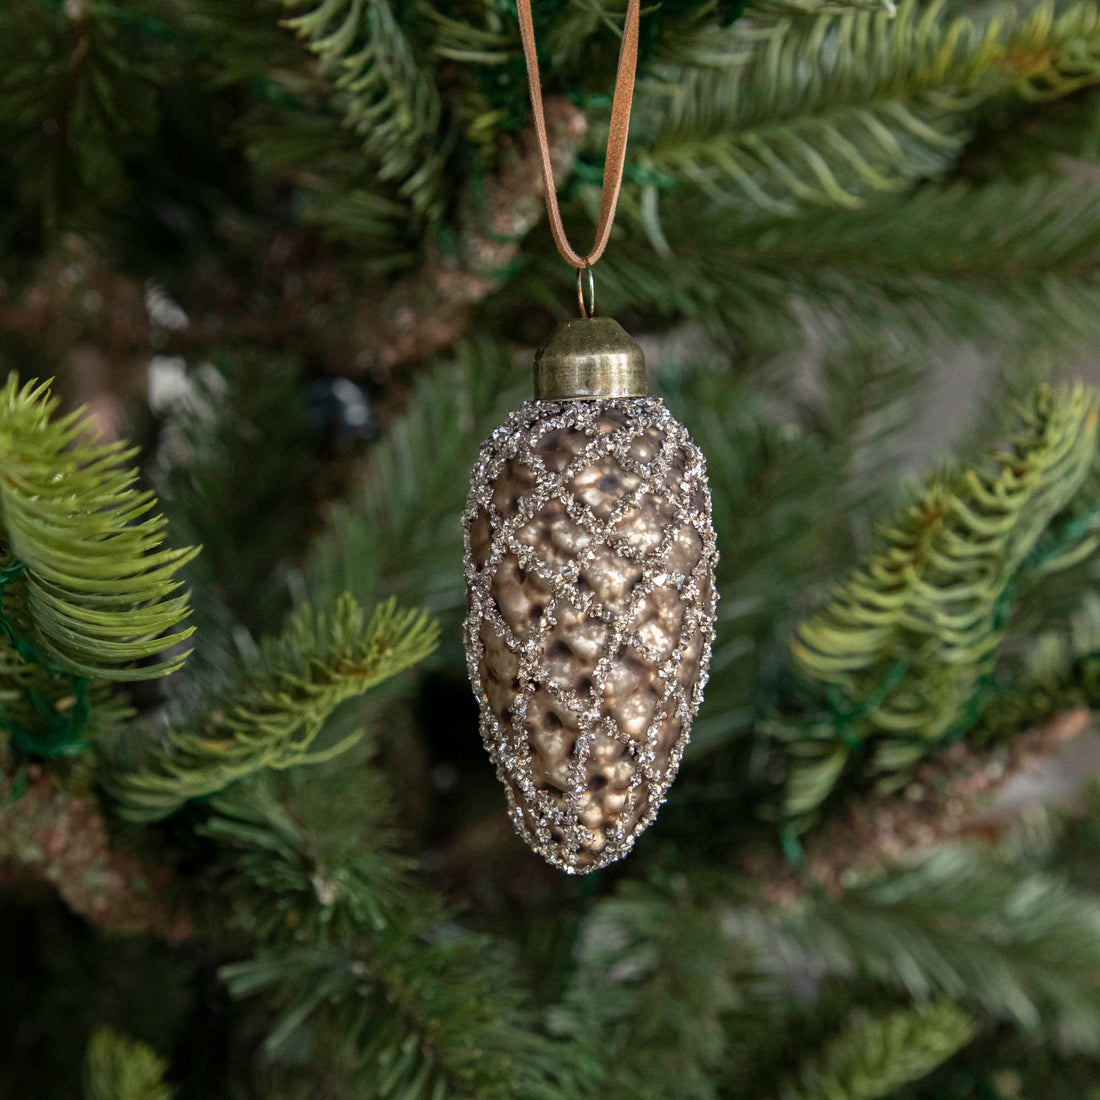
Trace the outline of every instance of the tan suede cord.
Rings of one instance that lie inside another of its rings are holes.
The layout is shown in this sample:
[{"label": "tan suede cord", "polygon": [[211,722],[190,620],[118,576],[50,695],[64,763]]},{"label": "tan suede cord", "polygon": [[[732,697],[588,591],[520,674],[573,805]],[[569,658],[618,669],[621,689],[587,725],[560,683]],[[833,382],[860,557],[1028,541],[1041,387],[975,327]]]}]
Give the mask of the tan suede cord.
[{"label": "tan suede cord", "polygon": [[573,249],[566,236],[557,199],[547,136],[530,0],[517,0],[519,22],[527,68],[531,100],[544,182],[547,211],[554,240],[561,255],[573,268],[586,269],[603,255],[609,239],[622,183],[638,53],[640,0],[630,0],[626,15],[614,92],[599,217],[595,242],[586,256]]}]

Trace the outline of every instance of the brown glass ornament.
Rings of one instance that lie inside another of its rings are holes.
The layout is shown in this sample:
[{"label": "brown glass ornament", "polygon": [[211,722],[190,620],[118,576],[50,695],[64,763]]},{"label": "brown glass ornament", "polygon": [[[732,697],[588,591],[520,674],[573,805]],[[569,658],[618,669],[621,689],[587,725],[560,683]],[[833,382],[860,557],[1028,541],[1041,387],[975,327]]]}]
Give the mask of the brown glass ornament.
[{"label": "brown glass ornament", "polygon": [[480,706],[482,738],[504,785],[513,824],[533,849],[567,873],[586,873],[623,857],[655,816],[675,775],[706,683],[715,611],[714,567],[717,559],[704,457],[658,398],[646,397],[642,350],[613,320],[598,318],[564,323],[536,357],[536,399],[515,412],[486,442],[475,467],[465,517],[469,612],[464,631],[470,676]]}]

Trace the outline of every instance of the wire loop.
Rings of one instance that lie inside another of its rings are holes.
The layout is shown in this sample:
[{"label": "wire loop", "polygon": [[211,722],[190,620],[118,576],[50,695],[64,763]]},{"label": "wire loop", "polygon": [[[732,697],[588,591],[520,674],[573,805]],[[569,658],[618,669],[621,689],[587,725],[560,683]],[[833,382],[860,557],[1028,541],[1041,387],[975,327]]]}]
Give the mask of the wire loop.
[{"label": "wire loop", "polygon": [[[577,269],[577,296],[580,314],[583,319],[589,319],[595,316],[596,310],[596,301],[594,275],[591,263],[585,259],[584,267]],[[587,274],[587,294],[588,302],[586,306],[583,281]]]}]

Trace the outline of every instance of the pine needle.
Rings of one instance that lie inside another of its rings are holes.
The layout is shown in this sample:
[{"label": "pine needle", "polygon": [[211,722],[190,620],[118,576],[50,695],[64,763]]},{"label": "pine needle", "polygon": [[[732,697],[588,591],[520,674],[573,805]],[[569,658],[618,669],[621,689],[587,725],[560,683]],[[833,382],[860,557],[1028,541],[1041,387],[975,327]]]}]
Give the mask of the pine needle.
[{"label": "pine needle", "polygon": [[118,1034],[106,1027],[96,1030],[89,1041],[85,1058],[83,1100],[171,1100],[176,1091],[163,1081],[168,1063],[145,1044]]},{"label": "pine needle", "polygon": [[1013,577],[1055,513],[1065,506],[1088,472],[1096,450],[1097,396],[1079,385],[1054,391],[1043,386],[1022,409],[1010,446],[977,468],[939,472],[930,478],[923,492],[883,532],[885,546],[834,590],[830,603],[799,625],[791,650],[803,673],[824,687],[834,719],[811,737],[777,727],[777,732],[790,742],[795,766],[787,793],[786,811],[794,816],[814,809],[828,795],[851,754],[875,737],[874,769],[882,774],[903,771],[932,746],[981,712],[973,709],[982,680],[991,674],[1008,615]]},{"label": "pine needle", "polygon": [[[659,88],[673,87],[655,139],[643,156],[647,169],[694,185],[722,204],[738,204],[771,215],[794,215],[808,205],[857,210],[874,194],[905,189],[913,180],[939,177],[953,162],[969,136],[980,109],[1009,96],[1029,100],[1061,97],[1100,79],[1100,14],[1090,2],[1061,9],[1049,0],[1028,11],[1001,10],[987,16],[952,16],[940,0],[930,6],[909,0],[894,5],[867,3],[862,11],[826,3],[784,4],[785,9],[819,12],[815,18],[783,19],[770,28],[746,64],[669,73]],[[744,30],[737,24],[728,34],[730,48],[759,29]]]},{"label": "pine needle", "polygon": [[438,133],[443,104],[433,76],[425,73],[395,7],[385,0],[281,0],[290,9],[309,9],[285,21],[320,59],[323,72],[334,79],[336,107],[342,112],[346,124],[362,137],[365,152],[374,161],[380,179],[398,181],[400,196],[408,199],[417,215],[431,219],[438,217],[443,194],[442,158]]},{"label": "pine needle", "polygon": [[921,864],[893,871],[866,883],[852,885],[837,899],[822,897],[807,902],[784,922],[783,928],[818,967],[851,981],[856,975],[918,999],[937,994],[972,1000],[1026,1032],[1059,1036],[1064,1043],[1095,1053],[1100,1035],[1100,907],[1094,897],[1073,891],[1061,880],[1018,864],[1004,863],[976,849],[942,847]]},{"label": "pine needle", "polygon": [[974,1031],[971,1015],[953,1002],[943,999],[919,1005],[875,1017],[865,1010],[855,1010],[841,1032],[804,1060],[795,1078],[780,1087],[779,1100],[874,1100],[891,1095],[902,1086],[926,1076],[968,1043]]},{"label": "pine needle", "polygon": [[242,668],[234,686],[208,704],[192,722],[168,733],[165,748],[156,750],[143,768],[119,778],[113,786],[123,815],[134,820],[153,820],[169,815],[190,799],[207,796],[262,768],[285,768],[328,759],[349,748],[362,735],[359,731],[327,748],[313,752],[313,743],[335,707],[421,660],[437,645],[438,627],[421,611],[399,609],[393,599],[382,604],[370,616],[347,594],[326,615],[307,606],[296,612],[284,634],[262,642],[253,666]]},{"label": "pine needle", "polygon": [[139,474],[129,463],[136,453],[121,442],[104,445],[87,442],[80,413],[52,420],[58,401],[49,396],[48,383],[19,385],[13,374],[0,392],[0,509],[5,569],[20,568],[5,588],[5,615],[14,604],[14,631],[67,672],[109,680],[140,680],[166,675],[183,664],[187,654],[181,651],[152,664],[139,664],[187,639],[191,629],[175,629],[188,614],[188,600],[174,574],[198,552],[196,548],[164,549],[164,520],[154,513],[155,495],[133,488]]}]

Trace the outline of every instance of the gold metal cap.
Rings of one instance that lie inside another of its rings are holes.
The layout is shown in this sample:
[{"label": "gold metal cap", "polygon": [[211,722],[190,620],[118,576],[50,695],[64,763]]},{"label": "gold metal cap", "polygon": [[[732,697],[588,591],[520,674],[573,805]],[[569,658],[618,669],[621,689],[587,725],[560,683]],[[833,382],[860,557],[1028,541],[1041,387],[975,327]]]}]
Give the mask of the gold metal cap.
[{"label": "gold metal cap", "polygon": [[607,317],[593,317],[562,322],[534,358],[534,389],[536,400],[587,400],[606,397],[639,397],[648,395],[644,356],[640,345],[614,320]]}]

